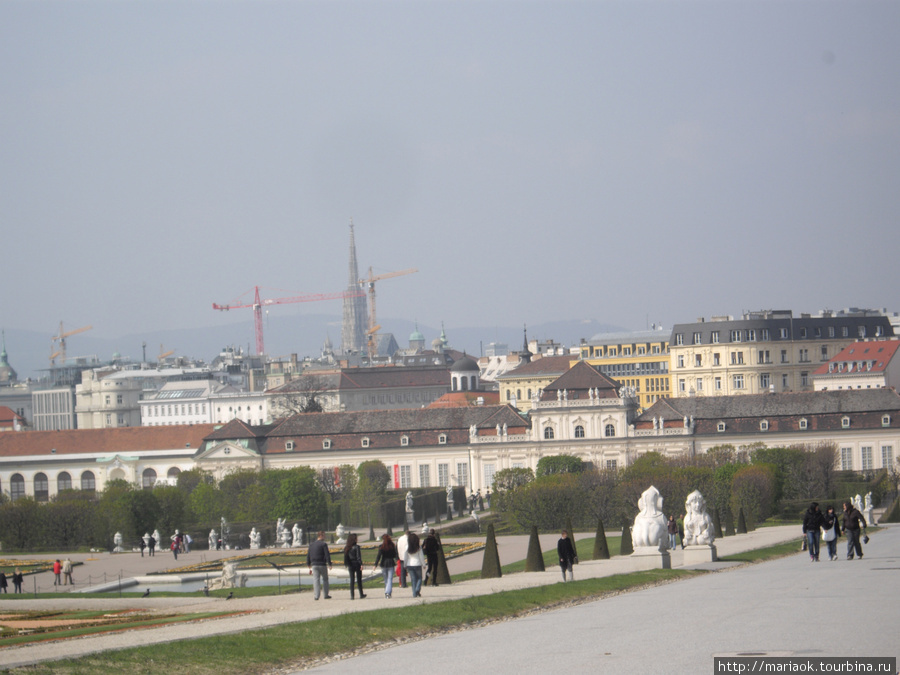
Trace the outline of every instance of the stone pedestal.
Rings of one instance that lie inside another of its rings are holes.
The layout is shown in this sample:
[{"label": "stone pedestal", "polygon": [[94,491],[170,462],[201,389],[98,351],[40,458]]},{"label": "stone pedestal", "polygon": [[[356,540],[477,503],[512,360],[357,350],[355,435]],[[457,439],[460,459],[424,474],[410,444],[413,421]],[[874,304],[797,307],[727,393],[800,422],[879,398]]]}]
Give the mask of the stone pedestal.
[{"label": "stone pedestal", "polygon": [[711,544],[709,545],[690,545],[685,547],[683,553],[683,564],[686,566],[717,561],[717,551],[715,545]]},{"label": "stone pedestal", "polygon": [[629,567],[628,571],[639,571],[653,569],[671,569],[671,557],[668,550],[661,550],[657,547],[653,546],[639,546],[634,548],[634,553],[625,558]]}]

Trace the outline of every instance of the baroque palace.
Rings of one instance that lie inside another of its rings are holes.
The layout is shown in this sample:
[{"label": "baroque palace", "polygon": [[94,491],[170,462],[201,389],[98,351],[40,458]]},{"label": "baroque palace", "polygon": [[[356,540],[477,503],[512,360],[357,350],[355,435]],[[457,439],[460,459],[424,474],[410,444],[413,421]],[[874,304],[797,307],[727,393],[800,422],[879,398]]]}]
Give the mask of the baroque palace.
[{"label": "baroque palace", "polygon": [[642,412],[635,388],[621,384],[581,360],[538,391],[533,390],[527,415],[509,404],[489,405],[483,400],[468,406],[296,414],[275,424],[255,425],[236,419],[227,423],[124,428],[0,433],[0,489],[14,499],[27,495],[46,502],[62,489],[102,490],[109,480],[122,479],[150,489],[156,484],[173,483],[181,471],[200,467],[220,479],[235,468],[285,468],[302,465],[321,470],[378,458],[391,469],[395,489],[457,485],[472,491],[491,488],[495,471],[516,467],[535,468],[542,456],[573,454],[599,468],[622,468],[643,453],[654,451],[671,456],[700,454],[715,446],[729,444],[739,448],[761,443],[770,447],[832,443],[839,449],[840,469],[873,470],[894,465],[900,452],[900,396],[891,388],[764,393],[737,396],[663,397]]}]

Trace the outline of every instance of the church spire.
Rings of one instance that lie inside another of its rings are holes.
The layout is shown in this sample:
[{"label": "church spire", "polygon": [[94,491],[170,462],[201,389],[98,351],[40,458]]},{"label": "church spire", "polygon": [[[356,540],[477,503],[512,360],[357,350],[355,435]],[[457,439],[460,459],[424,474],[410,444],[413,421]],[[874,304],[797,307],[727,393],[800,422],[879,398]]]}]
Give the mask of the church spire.
[{"label": "church spire", "polygon": [[349,225],[350,231],[349,254],[349,276],[347,294],[343,301],[343,316],[341,342],[341,349],[342,353],[360,352],[365,349],[366,339],[367,304],[365,295],[360,291],[359,278],[355,240],[354,225],[351,217]]},{"label": "church spire", "polygon": [[532,356],[532,354],[529,349],[527,334],[527,325],[523,323],[524,338],[523,351],[522,349],[521,360],[525,363],[530,363]]}]

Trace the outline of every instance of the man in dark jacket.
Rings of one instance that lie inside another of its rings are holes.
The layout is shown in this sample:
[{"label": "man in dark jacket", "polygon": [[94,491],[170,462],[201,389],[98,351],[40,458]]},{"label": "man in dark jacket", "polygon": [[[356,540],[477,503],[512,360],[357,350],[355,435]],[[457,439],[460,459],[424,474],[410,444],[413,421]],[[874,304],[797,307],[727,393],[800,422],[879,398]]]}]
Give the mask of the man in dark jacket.
[{"label": "man in dark jacket", "polygon": [[328,571],[332,566],[328,545],[325,541],[325,532],[319,531],[317,535],[317,539],[308,546],[307,563],[310,573],[313,577],[313,582],[314,600],[318,600],[322,589],[324,586],[324,599],[331,599],[329,592],[329,584]]},{"label": "man in dark jacket", "polygon": [[811,562],[815,562],[819,561],[820,538],[820,529],[824,521],[824,517],[819,508],[818,503],[813,502],[804,514],[803,521],[803,531],[807,538],[808,549],[810,556]]},{"label": "man in dark jacket", "polygon": [[427,569],[425,579],[426,586],[430,577],[432,586],[438,586],[436,578],[437,574],[438,554],[440,546],[434,529],[430,529],[428,536],[425,539],[422,545],[422,549],[426,557],[427,565]]},{"label": "man in dark jacket", "polygon": [[860,532],[861,528],[865,532],[867,524],[859,510],[855,508],[851,502],[844,501],[843,506],[843,529],[847,537],[847,559],[851,561],[854,557],[854,550],[861,560],[863,556],[860,540]]},{"label": "man in dark jacket", "polygon": [[574,581],[573,568],[575,560],[575,551],[571,541],[566,530],[562,530],[560,539],[557,546],[560,565],[564,583],[567,579],[567,571],[569,581]]}]

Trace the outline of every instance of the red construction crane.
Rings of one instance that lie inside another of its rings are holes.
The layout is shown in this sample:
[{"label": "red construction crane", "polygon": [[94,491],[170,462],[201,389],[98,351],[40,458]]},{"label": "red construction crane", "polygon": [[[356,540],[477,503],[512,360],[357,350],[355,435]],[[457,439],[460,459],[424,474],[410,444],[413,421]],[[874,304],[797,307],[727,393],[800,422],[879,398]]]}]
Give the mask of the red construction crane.
[{"label": "red construction crane", "polygon": [[359,297],[364,295],[363,291],[347,291],[336,293],[314,294],[268,299],[260,299],[260,286],[254,286],[254,302],[247,302],[241,299],[248,294],[249,290],[237,299],[226,305],[212,304],[213,309],[226,311],[231,309],[246,308],[252,308],[254,312],[256,347],[257,355],[261,356],[265,354],[263,332],[262,308],[270,305],[317,301],[335,299],[341,299],[349,297]]}]

